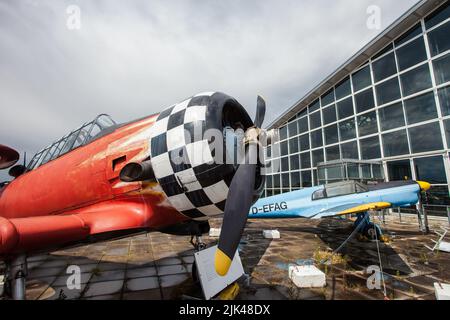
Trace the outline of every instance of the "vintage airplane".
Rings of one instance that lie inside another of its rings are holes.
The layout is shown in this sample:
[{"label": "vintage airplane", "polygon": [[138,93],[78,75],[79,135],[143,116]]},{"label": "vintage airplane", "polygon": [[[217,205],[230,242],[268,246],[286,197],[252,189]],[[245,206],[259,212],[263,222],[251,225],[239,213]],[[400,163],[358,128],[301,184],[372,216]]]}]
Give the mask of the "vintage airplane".
[{"label": "vintage airplane", "polygon": [[[355,226],[364,221],[365,226],[361,226],[362,233],[370,236],[374,226],[371,222],[363,219],[363,214],[371,210],[379,210],[393,208],[412,207],[420,201],[421,193],[428,191],[431,187],[430,183],[419,181],[398,181],[369,185],[364,184],[354,181],[344,181],[305,189],[261,199],[254,204],[249,213],[249,219],[271,219],[294,218],[319,219],[331,217],[350,215],[358,215],[359,219],[355,222]],[[378,237],[382,231],[376,227]]]},{"label": "vintage airplane", "polygon": [[[258,97],[256,122],[251,120],[244,108],[234,99],[222,93],[203,93],[192,97],[157,114],[124,124],[116,124],[108,115],[103,115],[73,131],[36,154],[27,166],[19,165],[11,168],[9,172],[15,179],[0,186],[0,260],[5,261],[8,270],[7,279],[14,299],[25,299],[26,259],[28,255],[88,243],[127,236],[146,231],[158,231],[171,234],[192,236],[196,241],[191,241],[198,250],[202,248],[201,236],[209,231],[209,219],[224,215],[223,230],[215,257],[215,270],[221,277],[227,274],[236,251],[247,219],[247,214],[251,206],[260,196],[265,182],[261,170],[263,161],[241,164],[226,164],[215,156],[211,146],[212,140],[204,137],[205,130],[215,130],[237,139],[234,129],[242,129],[245,148],[245,157],[252,158],[259,149],[258,144],[265,113],[265,101]],[[11,167],[19,158],[17,152],[5,146],[0,146],[0,165],[4,168]]]}]

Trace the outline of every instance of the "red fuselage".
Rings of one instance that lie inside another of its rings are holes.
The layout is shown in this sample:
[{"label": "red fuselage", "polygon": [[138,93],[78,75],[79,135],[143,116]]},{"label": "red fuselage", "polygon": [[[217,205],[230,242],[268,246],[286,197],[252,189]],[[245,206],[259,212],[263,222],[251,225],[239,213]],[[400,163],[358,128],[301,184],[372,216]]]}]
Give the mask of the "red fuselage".
[{"label": "red fuselage", "polygon": [[126,164],[133,161],[141,161],[148,157],[149,151],[148,131],[155,121],[157,116],[151,116],[120,127],[113,132],[76,149],[62,156],[16,178],[0,192],[0,256],[43,249],[49,246],[57,246],[82,240],[89,236],[110,233],[121,230],[157,229],[184,221],[189,219],[170,206],[159,185],[140,182],[124,183],[119,180],[119,173]]}]

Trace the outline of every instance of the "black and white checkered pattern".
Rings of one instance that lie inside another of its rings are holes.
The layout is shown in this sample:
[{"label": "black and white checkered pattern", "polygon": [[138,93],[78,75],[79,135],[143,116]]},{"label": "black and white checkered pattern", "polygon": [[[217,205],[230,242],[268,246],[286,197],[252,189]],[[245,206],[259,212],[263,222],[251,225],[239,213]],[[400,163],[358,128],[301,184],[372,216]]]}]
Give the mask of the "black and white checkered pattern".
[{"label": "black and white checkered pattern", "polygon": [[161,112],[151,131],[151,162],[156,178],[166,194],[171,205],[181,213],[193,219],[204,219],[224,213],[226,199],[231,182],[224,172],[218,173],[213,171],[218,168],[214,161],[209,142],[204,137],[205,130],[211,128],[212,121],[207,118],[217,114],[208,109],[216,107],[212,100],[215,93],[204,93],[177,104]]}]

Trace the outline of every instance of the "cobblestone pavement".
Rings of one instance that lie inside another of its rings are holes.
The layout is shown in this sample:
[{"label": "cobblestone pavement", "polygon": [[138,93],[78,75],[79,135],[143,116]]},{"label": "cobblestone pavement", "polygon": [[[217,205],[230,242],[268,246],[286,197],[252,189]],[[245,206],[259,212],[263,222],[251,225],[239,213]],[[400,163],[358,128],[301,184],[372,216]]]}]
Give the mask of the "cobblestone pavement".
[{"label": "cobblestone pavement", "polygon": [[[186,296],[201,297],[201,291],[191,278],[193,251],[188,237],[179,237],[155,233],[150,233],[129,238],[96,244],[35,256],[29,258],[29,275],[27,285],[27,299],[180,299]],[[319,256],[321,252],[338,248],[352,231],[351,223],[343,220],[308,221],[304,220],[261,220],[249,222],[243,236],[240,248],[242,262],[248,278],[240,280],[241,290],[237,299],[384,299],[380,290],[369,290],[366,285],[368,275],[364,273],[368,266],[379,265],[377,246],[375,242],[353,240],[342,250],[343,258],[335,265],[318,265],[327,275],[327,288],[308,290],[297,290],[288,278],[288,268],[290,264],[300,264]],[[381,256],[387,288],[387,294],[390,299],[434,299],[433,282],[450,283],[450,254],[445,253],[433,254],[423,246],[437,236],[421,234],[416,223],[402,223],[392,217],[382,229],[393,239],[389,244],[380,244]],[[69,275],[66,271],[69,265],[80,266],[82,284],[79,290],[69,290],[66,285]],[[282,239],[274,240],[265,240],[262,235],[263,229],[279,229]],[[214,245],[218,239],[204,238],[208,245]],[[219,226],[221,221],[213,221],[212,226]]]}]

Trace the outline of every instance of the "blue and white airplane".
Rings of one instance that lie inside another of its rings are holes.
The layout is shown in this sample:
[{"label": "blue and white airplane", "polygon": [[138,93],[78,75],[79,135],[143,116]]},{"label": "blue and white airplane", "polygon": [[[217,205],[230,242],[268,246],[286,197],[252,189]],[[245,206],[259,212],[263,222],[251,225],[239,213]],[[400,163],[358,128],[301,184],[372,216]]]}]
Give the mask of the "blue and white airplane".
[{"label": "blue and white airplane", "polygon": [[[249,219],[272,219],[295,218],[317,219],[347,215],[358,215],[359,220],[363,218],[363,214],[369,211],[393,208],[409,207],[417,204],[420,200],[420,196],[421,192],[425,192],[431,188],[430,183],[419,181],[398,181],[385,183],[381,183],[376,185],[367,185],[354,181],[347,181],[309,188],[261,199],[254,204],[249,213]],[[355,225],[359,224],[358,220]]]}]

